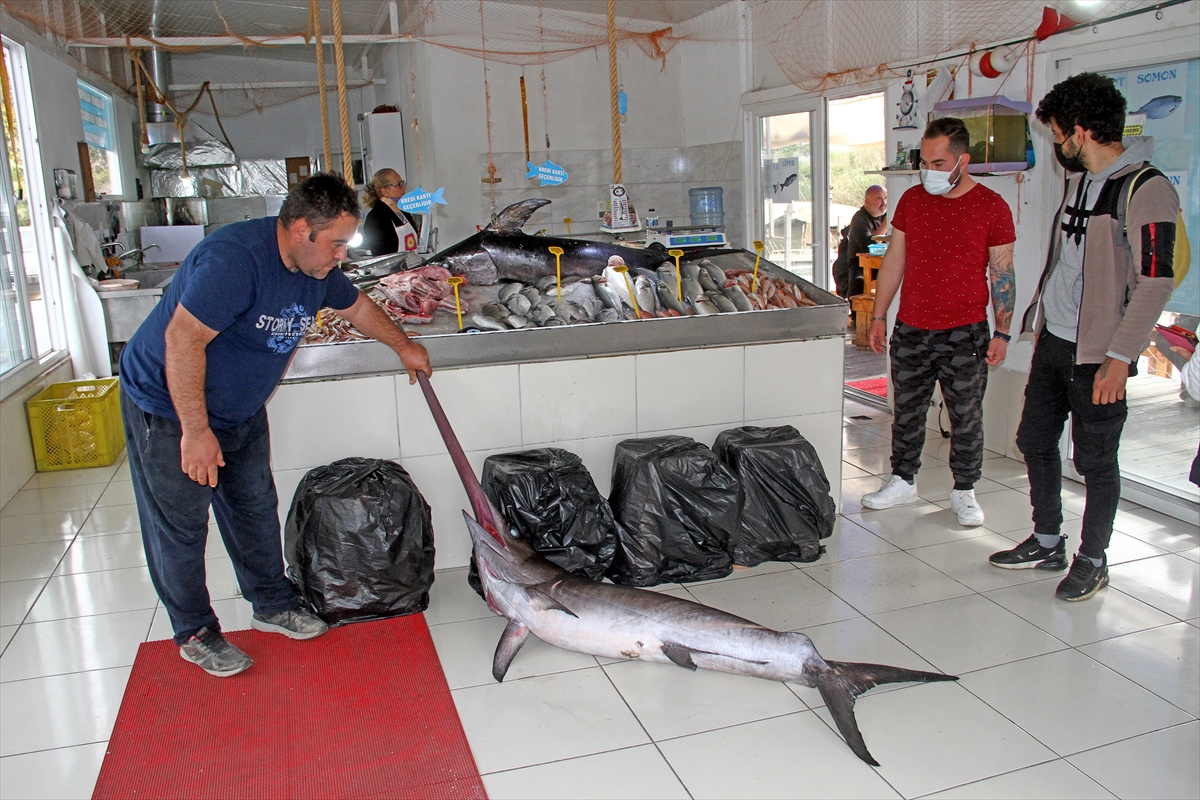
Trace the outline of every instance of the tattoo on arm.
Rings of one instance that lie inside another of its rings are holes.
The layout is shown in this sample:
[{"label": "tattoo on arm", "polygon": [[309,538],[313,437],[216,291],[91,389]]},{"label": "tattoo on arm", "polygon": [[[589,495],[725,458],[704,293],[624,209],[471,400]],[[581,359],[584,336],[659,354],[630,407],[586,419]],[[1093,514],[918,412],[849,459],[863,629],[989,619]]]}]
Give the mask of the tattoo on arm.
[{"label": "tattoo on arm", "polygon": [[989,272],[991,283],[991,293],[994,312],[996,329],[1001,332],[1009,332],[1014,311],[1016,290],[1013,257],[1014,243],[989,248]]}]

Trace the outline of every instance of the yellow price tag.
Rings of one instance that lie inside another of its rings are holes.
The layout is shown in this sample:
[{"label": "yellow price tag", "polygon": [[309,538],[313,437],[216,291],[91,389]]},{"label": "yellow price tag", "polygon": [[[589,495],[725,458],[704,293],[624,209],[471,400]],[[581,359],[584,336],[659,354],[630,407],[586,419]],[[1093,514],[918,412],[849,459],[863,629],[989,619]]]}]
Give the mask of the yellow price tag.
[{"label": "yellow price tag", "polygon": [[[560,303],[562,299],[561,264],[561,257],[564,253],[563,247],[555,246],[550,246],[548,249],[556,258],[557,299]],[[569,218],[566,219],[569,223]]]},{"label": "yellow price tag", "polygon": [[681,275],[680,259],[685,253],[680,249],[669,249],[668,254],[673,257],[674,256],[677,274],[677,296],[680,302],[682,302]]},{"label": "yellow price tag", "polygon": [[447,279],[447,283],[453,287],[455,298],[456,311],[457,315],[459,330],[463,330],[462,314],[461,305],[459,294],[459,287],[467,282],[463,276],[452,276]]},{"label": "yellow price tag", "polygon": [[757,275],[759,268],[759,264],[762,256],[763,248],[763,243],[760,239],[753,241],[753,247],[757,252],[752,281],[752,292],[756,291],[757,279]]},{"label": "yellow price tag", "polygon": [[568,238],[572,237],[571,229],[572,217],[564,217],[563,220],[567,227]]},{"label": "yellow price tag", "polygon": [[631,282],[628,276],[628,267],[622,264],[612,266],[612,269],[622,275],[626,284],[631,300],[636,319],[640,319],[640,311],[637,304],[635,291]]}]

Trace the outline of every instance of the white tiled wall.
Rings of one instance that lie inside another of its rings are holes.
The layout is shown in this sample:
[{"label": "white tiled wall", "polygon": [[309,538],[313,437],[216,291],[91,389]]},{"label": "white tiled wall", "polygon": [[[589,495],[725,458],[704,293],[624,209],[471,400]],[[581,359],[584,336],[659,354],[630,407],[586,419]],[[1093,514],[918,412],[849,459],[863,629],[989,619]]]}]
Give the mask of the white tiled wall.
[{"label": "white tiled wall", "polygon": [[[437,371],[432,383],[476,474],[490,455],[549,445],[579,454],[603,495],[609,493],[614,449],[625,438],[672,434],[689,436],[710,447],[720,431],[745,424],[765,426],[792,424],[815,446],[836,495],[841,484],[842,340],[835,339],[676,351],[663,353]],[[282,385],[269,404],[274,467],[283,520],[296,486],[308,469],[350,456],[400,459],[432,507],[439,570],[467,564],[471,548],[460,512],[470,504],[418,387],[401,375]]]}]

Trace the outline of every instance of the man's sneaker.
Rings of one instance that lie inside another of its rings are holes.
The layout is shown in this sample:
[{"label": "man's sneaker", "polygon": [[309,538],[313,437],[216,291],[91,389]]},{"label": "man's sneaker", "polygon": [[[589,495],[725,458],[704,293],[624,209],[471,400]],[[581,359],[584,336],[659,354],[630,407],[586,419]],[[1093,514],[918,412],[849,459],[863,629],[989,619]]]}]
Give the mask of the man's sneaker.
[{"label": "man's sneaker", "polygon": [[272,615],[264,615],[254,614],[251,621],[251,626],[255,629],[261,631],[282,634],[293,639],[304,640],[316,637],[328,631],[328,625],[320,619],[305,609],[297,608]]},{"label": "man's sneaker", "polygon": [[952,490],[950,497],[952,510],[956,513],[959,524],[965,527],[974,527],[982,525],[984,521],[984,513],[976,500],[973,488],[966,490]]},{"label": "man's sneaker", "polygon": [[878,491],[863,495],[861,502],[862,506],[870,509],[879,510],[890,508],[894,506],[913,503],[919,500],[915,484],[910,484],[903,478],[897,475],[891,475]]},{"label": "man's sneaker", "polygon": [[1059,584],[1056,591],[1056,596],[1062,600],[1071,601],[1082,601],[1090,598],[1109,583],[1109,578],[1106,556],[1099,567],[1095,566],[1089,558],[1081,554],[1076,554],[1072,562],[1069,573]]},{"label": "man's sneaker", "polygon": [[993,566],[1006,569],[1034,569],[1058,571],[1068,568],[1065,553],[1065,539],[1060,537],[1058,544],[1053,548],[1042,547],[1035,536],[1031,536],[1013,549],[997,552],[990,556],[989,561]]},{"label": "man's sneaker", "polygon": [[205,627],[201,629],[180,646],[180,654],[182,658],[195,664],[211,675],[218,677],[226,677],[235,675],[248,669],[254,663],[249,656],[224,638],[220,631]]}]

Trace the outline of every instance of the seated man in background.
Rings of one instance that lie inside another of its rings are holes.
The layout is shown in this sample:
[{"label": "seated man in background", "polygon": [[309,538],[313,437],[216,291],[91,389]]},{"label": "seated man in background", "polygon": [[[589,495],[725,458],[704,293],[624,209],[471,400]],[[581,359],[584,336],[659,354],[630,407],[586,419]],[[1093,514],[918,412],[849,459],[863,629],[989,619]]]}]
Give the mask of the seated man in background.
[{"label": "seated man in background", "polygon": [[863,271],[858,260],[858,253],[866,253],[874,235],[883,235],[887,229],[887,191],[882,186],[872,185],[866,189],[863,206],[856,212],[848,226],[843,229],[838,258],[833,267],[836,293],[844,299],[862,293],[864,288]]}]

